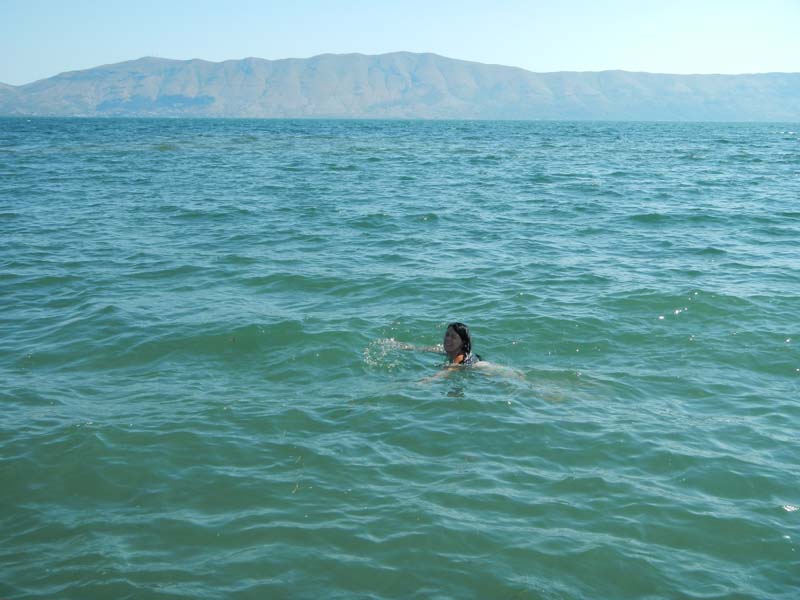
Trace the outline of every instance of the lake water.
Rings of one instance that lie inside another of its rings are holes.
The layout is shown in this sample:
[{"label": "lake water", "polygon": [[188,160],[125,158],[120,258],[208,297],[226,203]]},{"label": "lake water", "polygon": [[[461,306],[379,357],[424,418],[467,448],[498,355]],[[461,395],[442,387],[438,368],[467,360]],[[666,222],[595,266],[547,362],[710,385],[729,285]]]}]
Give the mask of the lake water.
[{"label": "lake water", "polygon": [[[795,600],[800,578],[800,124],[1,119],[0,141],[0,598],[484,598],[489,599],[718,598]],[[442,356],[401,350],[398,341],[421,346],[440,344],[448,321],[469,323],[477,352],[497,367],[441,374]]]}]

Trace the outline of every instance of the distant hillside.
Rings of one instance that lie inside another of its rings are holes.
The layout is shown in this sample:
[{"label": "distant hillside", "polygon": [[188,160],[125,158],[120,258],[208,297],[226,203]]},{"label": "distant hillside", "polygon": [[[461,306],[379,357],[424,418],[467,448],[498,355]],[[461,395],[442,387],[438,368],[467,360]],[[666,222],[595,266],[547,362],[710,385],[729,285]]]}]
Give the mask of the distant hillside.
[{"label": "distant hillside", "polygon": [[157,58],[148,58],[65,73],[22,86],[0,85],[0,115],[249,117],[513,119],[678,120],[755,121],[800,121],[800,74],[710,75],[668,75],[618,71],[535,73],[518,68],[461,61],[430,54],[400,52],[375,56],[326,54],[307,59],[268,60],[251,58],[214,63],[201,60],[181,61]]}]

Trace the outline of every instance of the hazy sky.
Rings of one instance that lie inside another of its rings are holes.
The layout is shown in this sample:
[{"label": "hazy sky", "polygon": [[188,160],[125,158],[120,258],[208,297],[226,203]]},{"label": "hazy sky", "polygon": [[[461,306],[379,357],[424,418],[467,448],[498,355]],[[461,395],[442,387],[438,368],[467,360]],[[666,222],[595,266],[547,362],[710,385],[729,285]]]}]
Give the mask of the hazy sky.
[{"label": "hazy sky", "polygon": [[563,70],[588,71],[615,69],[669,73],[705,73],[800,72],[800,0],[452,0],[328,0],[193,0],[0,0],[0,82],[19,85],[59,73],[148,56],[182,59],[196,58],[217,61],[251,56],[270,59],[311,56],[328,52],[377,54],[395,51],[432,52],[453,58],[516,66],[539,72]]}]

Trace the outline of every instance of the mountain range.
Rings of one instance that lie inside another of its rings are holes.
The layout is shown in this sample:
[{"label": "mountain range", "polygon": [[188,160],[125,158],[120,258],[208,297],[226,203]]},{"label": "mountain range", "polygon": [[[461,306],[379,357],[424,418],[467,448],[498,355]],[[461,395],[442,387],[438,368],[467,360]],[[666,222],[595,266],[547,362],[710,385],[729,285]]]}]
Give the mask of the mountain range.
[{"label": "mountain range", "polygon": [[800,73],[774,73],[735,75],[676,75],[621,71],[536,73],[519,68],[458,60],[427,53],[398,52],[380,55],[326,54],[304,59],[269,60],[254,58],[213,62],[196,59],[184,61],[150,57],[61,74],[21,86],[0,84],[0,116],[240,117],[253,118],[343,118],[621,120],[716,121],[800,121]]}]

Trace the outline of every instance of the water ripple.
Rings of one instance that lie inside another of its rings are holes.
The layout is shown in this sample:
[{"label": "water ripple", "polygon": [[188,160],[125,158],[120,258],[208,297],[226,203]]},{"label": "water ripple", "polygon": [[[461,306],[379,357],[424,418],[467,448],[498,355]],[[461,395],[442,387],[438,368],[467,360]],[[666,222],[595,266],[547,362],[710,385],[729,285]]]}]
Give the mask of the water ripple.
[{"label": "water ripple", "polygon": [[[3,571],[0,594],[9,597],[215,597],[746,598],[789,600],[799,586],[797,466],[800,377],[797,139],[790,125],[759,124],[113,120],[4,119],[0,128],[0,368]],[[440,345],[445,324],[457,319],[471,324],[477,350],[494,368],[441,375],[442,355],[406,349]]]}]

